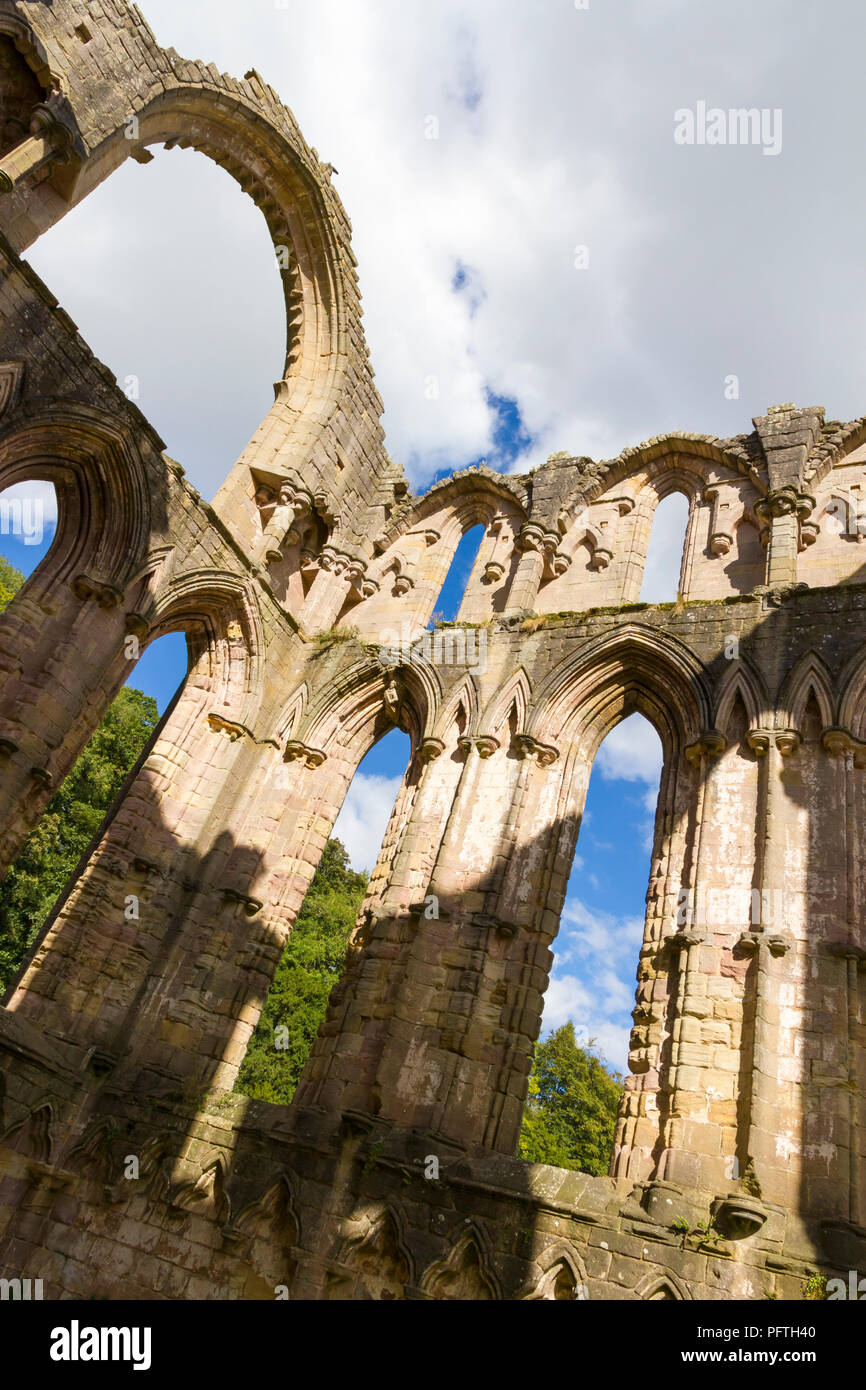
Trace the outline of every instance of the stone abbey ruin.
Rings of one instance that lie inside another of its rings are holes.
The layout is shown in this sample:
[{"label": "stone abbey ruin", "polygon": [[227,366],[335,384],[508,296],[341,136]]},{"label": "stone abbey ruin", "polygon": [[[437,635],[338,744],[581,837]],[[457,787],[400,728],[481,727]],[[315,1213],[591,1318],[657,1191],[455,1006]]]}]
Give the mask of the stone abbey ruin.
[{"label": "stone abbey ruin", "polygon": [[[120,1],[0,3],[0,298],[0,485],[47,479],[58,492],[58,537],[0,619],[2,866],[9,865],[130,673],[129,651],[171,630],[187,634],[191,668],[181,691],[0,1008],[0,1276],[44,1280],[45,1298],[539,1299],[800,1298],[804,1276],[866,1267],[862,1000],[866,722],[866,420],[828,421],[819,407],[774,406],[733,439],[672,432],[601,462],[560,453],[526,477],[468,468],[416,497],[384,448],[380,402],[364,343],[349,223],[329,176],[286,108],[254,70],[237,80],[159,47],[137,7]],[[259,206],[282,256],[289,352],[272,408],[211,504],[205,503],[21,253],[129,157],[145,163],[154,144],[193,146],[222,165]],[[664,752],[626,1087],[609,1178],[529,1164],[514,1158],[534,1045],[593,755],[606,733],[634,710],[653,721]],[[248,1101],[232,1088],[283,948],[357,765],[375,741],[396,725],[410,734],[412,753],[339,983],[291,1107]],[[674,490],[690,500],[678,603],[637,603],[655,506]],[[486,531],[455,625],[419,647],[460,536],[480,522]],[[395,632],[407,638],[395,661],[381,655]]]}]

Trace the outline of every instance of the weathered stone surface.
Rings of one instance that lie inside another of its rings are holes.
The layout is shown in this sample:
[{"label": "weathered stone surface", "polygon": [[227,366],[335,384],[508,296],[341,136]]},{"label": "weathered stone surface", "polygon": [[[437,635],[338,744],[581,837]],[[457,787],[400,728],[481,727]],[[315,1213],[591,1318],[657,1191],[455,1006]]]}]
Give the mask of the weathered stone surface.
[{"label": "weathered stone surface", "polygon": [[[61,513],[56,544],[0,619],[0,858],[6,867],[129,673],[130,647],[173,629],[188,633],[192,666],[181,696],[0,1011],[0,1274],[45,1279],[48,1297],[413,1298],[756,1298],[797,1295],[804,1272],[863,1267],[863,818],[866,807],[866,584],[860,508],[866,477],[866,421],[825,423],[820,408],[771,407],[749,434],[726,440],[674,431],[603,462],[557,453],[529,479],[468,468],[416,498],[385,451],[345,213],[322,165],[285,107],[255,72],[239,81],[160,49],[135,6],[94,5],[83,37],[77,6],[0,3],[0,313],[0,487],[39,476],[54,481]],[[195,145],[224,166],[262,207],[283,266],[290,349],[272,410],[209,507],[19,253],[121,163],[160,141]],[[654,721],[665,747],[628,1075],[609,1179],[519,1163],[513,1156],[590,766],[605,733],[635,709]],[[265,1106],[230,1093],[278,960],[355,770],[373,741],[398,724],[414,749],[337,989],[291,1108]],[[655,506],[672,489],[686,493],[690,508],[678,604],[637,602]],[[460,536],[478,521],[486,532],[454,626],[425,632]]]}]

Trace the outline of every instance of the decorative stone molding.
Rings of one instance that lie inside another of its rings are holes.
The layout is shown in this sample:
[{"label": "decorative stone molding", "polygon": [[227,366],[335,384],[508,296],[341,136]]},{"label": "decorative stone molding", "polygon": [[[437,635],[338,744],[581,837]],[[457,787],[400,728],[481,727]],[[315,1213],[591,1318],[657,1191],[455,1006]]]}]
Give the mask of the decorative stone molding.
[{"label": "decorative stone molding", "polygon": [[291,740],[286,743],[284,753],[284,762],[302,761],[308,768],[315,769],[322,765],[326,759],[326,753],[321,750],[312,748],[297,740]]},{"label": "decorative stone molding", "polygon": [[798,527],[798,548],[802,550],[817,538],[818,528],[813,523],[806,524],[816,505],[815,497],[789,485],[768,492],[754,503],[754,511],[757,518],[763,523],[762,538],[766,542],[772,521],[787,516],[796,516]]},{"label": "decorative stone molding", "polygon": [[73,579],[72,584],[73,591],[83,602],[91,599],[95,600],[99,607],[107,610],[115,607],[123,600],[123,591],[113,584],[90,575],[80,574]]},{"label": "decorative stone molding", "polygon": [[759,758],[764,756],[773,745],[785,756],[795,753],[801,744],[801,736],[796,730],[786,729],[769,730],[765,729],[749,729],[746,734],[746,740],[750,748]]},{"label": "decorative stone molding", "polygon": [[847,730],[839,726],[830,726],[822,732],[822,743],[825,750],[832,756],[852,755],[854,767],[858,769],[866,768],[866,742],[856,738]]},{"label": "decorative stone molding", "polygon": [[783,957],[791,947],[792,943],[788,936],[779,933],[771,934],[760,931],[746,931],[739,938],[737,942],[738,947],[746,954],[752,954],[764,946],[774,957]]},{"label": "decorative stone molding", "polygon": [[458,739],[458,747],[466,756],[474,749],[482,759],[487,759],[500,748],[500,741],[492,735],[477,735],[475,736],[464,736]]},{"label": "decorative stone molding", "polygon": [[431,762],[440,756],[444,752],[445,746],[444,742],[440,739],[433,737],[428,737],[423,740],[419,750],[419,756],[423,762]]},{"label": "decorative stone molding", "polygon": [[16,406],[22,390],[25,368],[23,362],[8,361],[0,363],[0,415]]},{"label": "decorative stone molding", "polygon": [[684,748],[686,759],[693,764],[699,764],[703,759],[717,757],[723,752],[727,744],[726,737],[717,730],[707,730],[702,732],[696,741]]},{"label": "decorative stone molding", "polygon": [[549,767],[559,758],[559,749],[553,745],[541,742],[531,735],[525,734],[516,734],[514,740],[514,748],[519,758],[534,757],[540,767]]}]

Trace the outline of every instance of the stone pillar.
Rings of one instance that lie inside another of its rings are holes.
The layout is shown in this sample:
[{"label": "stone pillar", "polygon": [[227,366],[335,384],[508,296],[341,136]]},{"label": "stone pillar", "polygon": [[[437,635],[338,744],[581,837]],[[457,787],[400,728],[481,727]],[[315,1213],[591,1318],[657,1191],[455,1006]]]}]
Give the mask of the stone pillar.
[{"label": "stone pillar", "polygon": [[866,964],[866,952],[860,939],[861,887],[859,869],[856,772],[866,767],[866,745],[842,728],[834,727],[825,730],[822,736],[823,746],[836,762],[839,770],[839,801],[844,807],[845,872],[846,888],[846,919],[844,939],[836,939],[826,944],[830,954],[839,959],[843,975],[841,986],[845,1001],[846,1025],[847,1118],[848,1137],[847,1192],[841,1216],[857,1226],[861,1220],[860,1090],[860,1065],[861,989],[859,973]]},{"label": "stone pillar", "polygon": [[310,633],[327,631],[332,628],[347,599],[349,590],[347,570],[351,562],[350,557],[342,555],[331,547],[324,547],[319,562],[319,566],[300,613],[299,622],[303,630]]},{"label": "stone pillar", "polygon": [[510,587],[505,610],[505,616],[521,616],[533,611],[543,575],[545,562],[545,532],[541,527],[532,523],[526,523],[515,540],[515,546],[521,556]]},{"label": "stone pillar", "polygon": [[[766,905],[783,892],[786,881],[786,854],[781,775],[783,757],[797,750],[800,739],[794,730],[749,730],[746,740],[759,759],[758,826],[753,896],[752,929],[744,931],[738,944],[744,954],[753,956],[751,992],[752,1021],[751,1045],[743,1073],[749,1078],[744,1120],[738,1147],[739,1177],[753,1187],[770,1189],[762,1194],[778,1201],[792,1194],[793,1176],[778,1150],[777,1137],[781,1133],[786,1104],[778,1074],[779,979],[773,963],[787,953],[791,942],[785,934],[766,932],[763,918]],[[759,912],[754,911],[757,901],[762,905]]]},{"label": "stone pillar", "polygon": [[24,840],[73,765],[131,670],[123,651],[132,616],[124,613],[121,591],[91,575],[81,574],[71,584],[35,582],[16,597],[0,619],[0,768],[2,775],[0,782],[0,869],[4,870],[14,860]]},{"label": "stone pillar", "polygon": [[808,519],[814,507],[814,498],[790,486],[773,489],[755,504],[755,513],[764,524],[763,538],[767,544],[766,583],[772,587],[794,584],[797,580],[797,557],[799,551],[816,538],[817,531]]},{"label": "stone pillar", "polygon": [[267,565],[282,560],[284,546],[293,542],[292,529],[312,513],[313,504],[311,496],[287,479],[281,483],[278,494],[278,501],[257,545],[254,557],[258,563]]},{"label": "stone pillar", "polygon": [[[429,819],[433,804],[424,783],[432,777],[439,790],[443,816],[430,877],[407,913],[396,915],[408,889],[405,881],[386,886],[357,932],[348,970],[333,993],[328,1015],[299,1088],[298,1107],[327,1105],[340,1112],[361,1111],[402,1125],[431,1131],[450,1144],[514,1151],[551,956],[549,918],[554,915],[544,888],[562,868],[555,850],[557,776],[547,796],[530,786],[536,778],[547,784],[545,747],[532,743],[532,753],[521,759],[492,735],[460,735],[455,747],[462,759],[457,785],[450,774],[457,764],[442,751],[426,765],[402,844],[394,856],[392,877],[416,879],[411,861],[436,832]],[[537,846],[531,885],[533,922],[521,930],[512,914],[523,907],[508,897],[508,860],[515,800],[528,810],[527,792],[535,812],[523,835]]]},{"label": "stone pillar", "polygon": [[698,1187],[702,1168],[708,1162],[721,1166],[721,1126],[708,1118],[709,1074],[713,1064],[713,1047],[704,1040],[706,1021],[712,1014],[712,1000],[708,1000],[707,980],[712,947],[704,927],[704,894],[706,874],[706,840],[703,827],[706,820],[711,761],[723,751],[726,739],[715,731],[709,731],[686,750],[686,758],[695,767],[696,787],[691,843],[685,887],[685,930],[675,933],[668,941],[677,961],[677,995],[673,1026],[667,1114],[662,1133],[663,1148],[657,1178]]}]

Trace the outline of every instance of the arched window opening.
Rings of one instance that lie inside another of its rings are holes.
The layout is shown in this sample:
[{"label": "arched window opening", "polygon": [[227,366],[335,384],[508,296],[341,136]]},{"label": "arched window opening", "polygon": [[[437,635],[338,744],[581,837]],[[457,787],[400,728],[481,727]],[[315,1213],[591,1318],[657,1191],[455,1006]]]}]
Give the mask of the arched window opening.
[{"label": "arched window opening", "polygon": [[519,1148],[521,1158],[606,1176],[613,1152],[615,1123],[627,1062],[637,960],[644,933],[644,916],[662,759],[660,739],[652,725],[640,714],[631,714],[610,732],[598,750],[592,769],[578,843],[561,920],[550,984],[545,996],[541,1035],[536,1047]]},{"label": "arched window opening", "polygon": [[457,620],[469,580],[472,573],[485,532],[485,526],[479,523],[468,530],[459,541],[441,589],[437,603],[437,607],[428,626],[432,626],[439,622],[449,622]]},{"label": "arched window opening", "polygon": [[158,725],[187,672],[186,638],[175,632],[157,639],[147,648],[71,770],[51,800],[0,884],[0,998],[17,974],[27,954],[66,888],[73,882],[131,772],[154,737]]},{"label": "arched window opening", "polygon": [[379,740],[360,763],[293,928],[238,1075],[235,1090],[251,1098],[278,1104],[290,1103],[327,1009],[329,995],[344,970],[349,936],[355,926],[411,753],[410,738],[396,727]]},{"label": "arched window opening", "polygon": [[655,508],[639,601],[653,603],[674,602],[679,596],[686,534],[689,518],[689,501],[682,493],[672,493],[663,499]]},{"label": "arched window opening", "polygon": [[158,151],[146,168],[129,159],[28,250],[27,258],[73,318],[90,348],[116,375],[121,388],[165,439],[168,452],[183,463],[189,477],[207,498],[215,492],[274,401],[270,384],[283,376],[286,340],[285,304],[279,262],[263,216],[227,172],[194,150]]},{"label": "arched window opening", "polygon": [[57,533],[57,499],[54,487],[50,482],[34,480],[15,484],[0,492],[0,610],[6,607],[21,584],[33,573],[48,553]]}]

